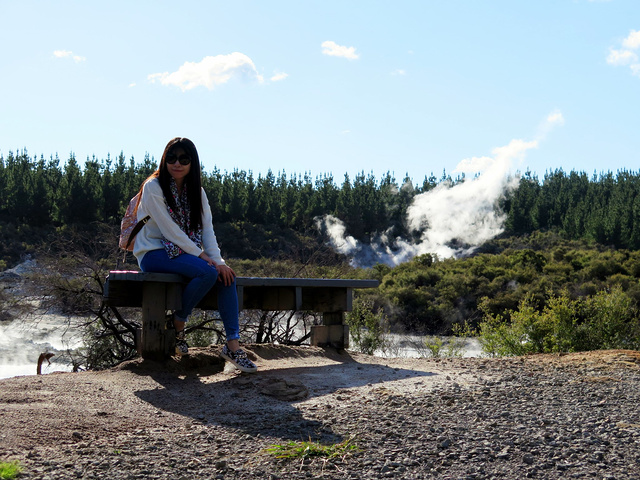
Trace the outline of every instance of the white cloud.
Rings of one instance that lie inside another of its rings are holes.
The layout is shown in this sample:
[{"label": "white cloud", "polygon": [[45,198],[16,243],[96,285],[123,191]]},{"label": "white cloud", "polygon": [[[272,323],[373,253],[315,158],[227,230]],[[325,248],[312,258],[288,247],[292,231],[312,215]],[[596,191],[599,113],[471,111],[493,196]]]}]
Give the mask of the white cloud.
[{"label": "white cloud", "polygon": [[624,46],[630,49],[638,49],[640,46],[640,30],[636,31],[632,30],[629,35],[623,42],[623,46]]},{"label": "white cloud", "polygon": [[339,45],[332,41],[326,41],[321,44],[323,49],[322,52],[323,54],[331,56],[336,56],[345,58],[350,59],[358,59],[359,55],[355,53],[355,47],[348,47]]},{"label": "white cloud", "polygon": [[288,74],[283,72],[282,73],[278,73],[273,76],[272,76],[270,80],[274,82],[280,81],[286,79],[288,76]]},{"label": "white cloud", "polygon": [[628,65],[636,62],[638,58],[637,54],[629,50],[624,49],[622,50],[617,50],[612,48],[607,59],[607,63],[618,66],[623,65]]},{"label": "white cloud", "polygon": [[545,139],[549,134],[553,128],[565,125],[565,120],[563,115],[560,110],[555,110],[548,114],[543,122],[538,126],[536,137],[536,141],[541,141]]},{"label": "white cloud", "polygon": [[551,125],[560,125],[560,126],[564,125],[565,121],[563,116],[561,112],[559,111],[554,111],[547,116],[546,122]]},{"label": "white cloud", "polygon": [[606,63],[617,66],[629,66],[631,73],[635,76],[640,76],[640,64],[638,55],[634,50],[640,49],[640,30],[631,30],[628,36],[622,41],[622,46],[625,48],[618,49],[611,47]]},{"label": "white cloud", "polygon": [[393,75],[403,76],[406,75],[406,71],[403,69],[397,69],[393,71],[392,74]]},{"label": "white cloud", "polygon": [[57,50],[53,52],[53,53],[56,58],[66,58],[70,57],[71,58],[77,63],[81,62],[86,61],[86,57],[83,57],[78,55],[74,55],[72,51],[64,50]]},{"label": "white cloud", "polygon": [[252,60],[247,56],[239,52],[235,52],[227,55],[207,56],[199,62],[186,62],[176,71],[171,73],[167,72],[150,74],[148,78],[153,84],[157,81],[166,86],[172,85],[179,87],[183,92],[201,86],[213,91],[216,86],[226,83],[234,77],[247,80],[256,80],[261,84],[264,78],[258,73]]}]

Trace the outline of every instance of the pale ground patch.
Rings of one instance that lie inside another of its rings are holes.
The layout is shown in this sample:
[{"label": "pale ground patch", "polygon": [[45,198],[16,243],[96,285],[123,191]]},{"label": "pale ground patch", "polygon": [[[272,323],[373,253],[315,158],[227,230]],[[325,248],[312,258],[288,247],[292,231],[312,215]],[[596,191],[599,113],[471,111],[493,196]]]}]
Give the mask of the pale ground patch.
[{"label": "pale ground patch", "polygon": [[252,374],[240,374],[218,356],[219,347],[193,349],[190,356],[161,363],[135,360],[105,371],[22,376],[0,380],[0,414],[6,422],[0,436],[3,445],[30,445],[84,434],[101,435],[129,429],[197,422],[227,426],[236,424],[238,420],[261,411],[298,416],[300,410],[328,404],[339,405],[357,395],[358,399],[382,391],[401,394],[428,390],[447,382],[467,383],[479,380],[475,374],[468,373],[453,360],[397,358],[393,359],[376,357],[349,352],[340,353],[315,347],[289,347],[274,345],[250,345],[248,351],[259,367],[259,372]]}]

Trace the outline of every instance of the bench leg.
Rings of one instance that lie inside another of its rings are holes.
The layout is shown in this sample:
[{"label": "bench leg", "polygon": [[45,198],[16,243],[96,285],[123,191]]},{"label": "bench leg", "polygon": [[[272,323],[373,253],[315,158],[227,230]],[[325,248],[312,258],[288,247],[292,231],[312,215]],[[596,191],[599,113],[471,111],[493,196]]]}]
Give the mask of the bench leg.
[{"label": "bench leg", "polygon": [[165,311],[166,285],[158,282],[144,282],[142,296],[142,327],[140,347],[140,353],[143,358],[160,361],[170,358],[172,345],[171,337],[165,327]]},{"label": "bench leg", "polygon": [[349,326],[344,324],[344,312],[323,312],[323,325],[312,326],[310,342],[312,346],[327,347],[332,347],[340,350],[349,348]]}]

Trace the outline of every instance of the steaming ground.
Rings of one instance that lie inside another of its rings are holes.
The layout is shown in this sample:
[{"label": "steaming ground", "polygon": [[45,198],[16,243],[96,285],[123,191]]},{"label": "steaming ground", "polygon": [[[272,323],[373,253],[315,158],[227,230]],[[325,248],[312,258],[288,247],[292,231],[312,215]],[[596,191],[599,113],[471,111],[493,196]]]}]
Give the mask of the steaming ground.
[{"label": "steaming ground", "polygon": [[26,283],[29,275],[37,268],[35,260],[29,259],[19,265],[0,273],[0,291],[4,296],[20,300],[2,312],[0,319],[0,378],[7,378],[19,375],[36,375],[37,360],[41,353],[50,352],[56,354],[51,360],[51,367],[45,362],[42,373],[58,371],[71,371],[72,367],[66,351],[80,346],[80,339],[77,332],[69,328],[69,323],[78,320],[54,313],[43,315],[34,314],[40,305],[40,298],[31,297]]},{"label": "steaming ground", "polygon": [[68,319],[60,315],[47,315],[35,317],[31,316],[26,318],[15,320],[5,325],[0,325],[0,378],[6,378],[19,375],[31,375],[36,374],[36,367],[38,358],[41,353],[50,352],[57,355],[51,359],[51,367],[46,362],[43,366],[43,374],[55,371],[71,371],[72,367],[69,362],[65,361],[67,348],[77,348],[80,340],[67,332]]},{"label": "steaming ground", "polygon": [[[506,216],[499,208],[500,199],[518,186],[519,176],[512,173],[523,161],[528,150],[538,147],[538,142],[544,138],[553,126],[564,124],[561,112],[552,112],[540,126],[535,140],[529,141],[515,139],[505,146],[495,148],[492,152],[493,156],[474,157],[462,160],[452,174],[464,175],[463,180],[457,183],[443,182],[431,190],[415,196],[407,211],[406,224],[418,241],[393,236],[391,227],[383,229],[364,242],[358,240],[348,234],[346,225],[338,218],[328,214],[315,220],[319,230],[326,233],[333,248],[338,252],[350,257],[354,266],[369,267],[379,263],[395,266],[423,254],[432,254],[440,258],[461,257],[471,253],[479,246],[503,232]],[[409,184],[401,188],[414,188]]]},{"label": "steaming ground", "polygon": [[[73,338],[68,331],[68,319],[60,315],[47,315],[29,320],[17,320],[4,325],[0,325],[0,379],[26,375],[35,375],[37,362],[39,355],[45,352],[51,352],[57,355],[51,359],[51,365],[43,364],[42,373],[47,374],[54,372],[68,372],[72,370],[72,366],[65,352],[69,348],[79,347],[79,338]],[[375,352],[376,356],[391,358],[395,357],[404,358],[423,358],[431,355],[425,346],[423,336],[388,334],[389,347],[384,350]],[[458,356],[465,357],[478,357],[482,355],[481,349],[477,339],[468,338],[463,340],[464,344],[459,347]],[[444,337],[445,341],[462,339],[448,338]]]},{"label": "steaming ground", "polygon": [[[426,346],[426,337],[417,335],[395,334],[387,334],[388,345],[385,349],[374,352],[376,356],[391,358],[428,358],[433,356],[431,351]],[[477,338],[461,337],[438,337],[443,341],[443,345],[441,349],[440,357],[479,357],[483,356],[481,345]]]}]

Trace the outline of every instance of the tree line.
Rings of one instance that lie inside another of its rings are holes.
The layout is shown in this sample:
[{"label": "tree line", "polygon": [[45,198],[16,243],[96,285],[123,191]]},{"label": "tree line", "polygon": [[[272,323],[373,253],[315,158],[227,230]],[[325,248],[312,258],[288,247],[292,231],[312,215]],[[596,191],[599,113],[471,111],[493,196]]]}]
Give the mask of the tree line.
[{"label": "tree line", "polygon": [[[379,230],[381,225],[402,225],[402,219],[413,196],[434,187],[437,183],[435,177],[429,176],[419,188],[413,186],[410,179],[405,178],[402,185],[398,185],[394,177],[388,173],[379,181],[371,174],[360,173],[351,180],[347,174],[339,187],[331,173],[313,177],[308,173],[287,175],[283,170],[276,174],[270,170],[264,175],[237,169],[227,173],[215,168],[211,172],[203,171],[202,178],[216,222],[244,221],[254,224],[271,225],[305,231],[315,226],[315,217],[329,213],[347,221],[351,235],[365,237]],[[87,159],[82,168],[73,154],[63,165],[58,157],[32,158],[24,151],[17,154],[10,152],[6,158],[0,156],[0,217],[15,222],[38,226],[53,225],[86,224],[97,221],[112,224],[120,222],[130,198],[136,193],[144,179],[157,168],[157,162],[147,155],[141,163],[136,163],[132,157],[128,161],[122,153],[115,159]]]},{"label": "tree line", "polygon": [[634,250],[640,249],[640,173],[626,170],[621,170],[616,173],[608,172],[590,176],[583,172],[572,171],[567,173],[560,169],[547,173],[541,181],[531,173],[527,173],[521,177],[517,188],[505,199],[504,208],[508,215],[506,225],[507,232],[513,235],[521,235],[540,230],[552,230],[560,232],[565,238],[573,240],[586,239],[600,244]]},{"label": "tree line", "polygon": [[[426,176],[421,184],[416,184],[408,177],[399,182],[389,173],[378,179],[372,174],[359,173],[352,179],[346,174],[339,184],[330,173],[314,177],[309,173],[288,175],[283,171],[255,175],[251,172],[237,169],[227,173],[215,168],[211,172],[203,171],[203,185],[209,198],[216,223],[241,221],[256,225],[272,225],[301,232],[313,230],[317,216],[330,214],[340,218],[346,225],[350,235],[365,242],[372,234],[393,228],[393,236],[409,236],[404,220],[414,196],[430,190],[444,182],[452,185],[465,179],[452,179],[444,173],[439,180],[433,174]],[[0,158],[0,218],[11,223],[42,227],[101,222],[113,225],[118,224],[130,199],[139,188],[141,183],[158,165],[148,154],[139,164],[132,158],[127,160],[122,153],[115,159],[88,158],[82,167],[73,154],[63,164],[57,156],[34,158],[24,151]],[[516,188],[505,195],[496,206],[506,213],[506,234],[521,236],[540,230],[555,230],[568,239],[585,239],[621,248],[640,249],[640,173],[625,170],[589,176],[583,172],[559,170],[546,173],[542,179],[528,172],[522,175]]]}]

